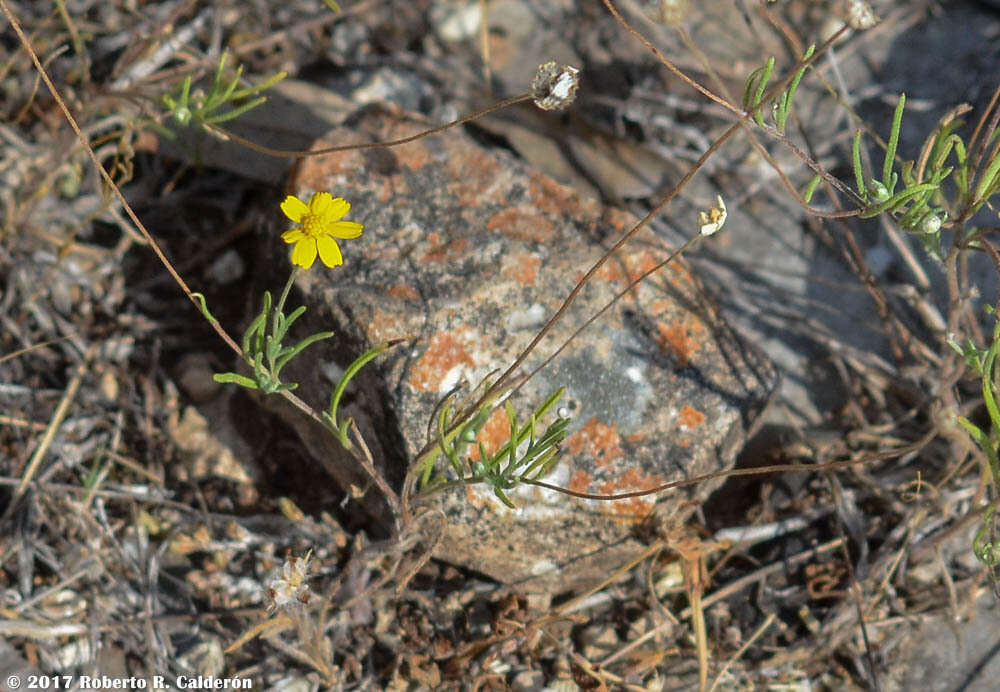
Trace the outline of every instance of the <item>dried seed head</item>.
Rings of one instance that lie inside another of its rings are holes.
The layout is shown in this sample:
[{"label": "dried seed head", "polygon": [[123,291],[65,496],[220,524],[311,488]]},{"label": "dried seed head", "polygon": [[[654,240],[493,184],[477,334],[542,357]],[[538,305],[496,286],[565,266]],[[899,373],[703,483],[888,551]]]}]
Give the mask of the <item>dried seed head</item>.
[{"label": "dried seed head", "polygon": [[859,30],[865,30],[873,27],[878,23],[879,19],[872,9],[870,5],[862,0],[846,0],[846,22],[852,29]]},{"label": "dried seed head", "polygon": [[651,20],[655,22],[667,25],[676,25],[681,23],[687,18],[691,11],[691,4],[690,0],[657,0],[646,4],[644,8],[646,16]]},{"label": "dried seed head", "polygon": [[282,567],[281,574],[270,582],[266,593],[269,610],[286,609],[299,603],[307,603],[310,597],[309,587],[307,583],[311,551],[302,558],[291,556],[287,558]]},{"label": "dried seed head", "polygon": [[569,106],[575,98],[579,82],[579,69],[566,65],[560,65],[554,61],[550,61],[539,66],[531,85],[531,94],[536,105],[543,110],[558,110]]}]

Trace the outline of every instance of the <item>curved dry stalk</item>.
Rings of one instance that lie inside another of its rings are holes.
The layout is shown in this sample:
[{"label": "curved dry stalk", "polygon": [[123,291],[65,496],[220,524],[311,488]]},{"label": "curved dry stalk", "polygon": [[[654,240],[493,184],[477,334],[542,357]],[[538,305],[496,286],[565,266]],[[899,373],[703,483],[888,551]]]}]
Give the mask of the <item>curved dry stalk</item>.
[{"label": "curved dry stalk", "polygon": [[495,111],[533,99],[532,94],[528,93],[509,98],[485,108],[447,123],[399,139],[333,146],[314,150],[285,150],[262,146],[211,123],[204,123],[205,127],[220,137],[231,140],[262,154],[282,158],[301,158],[338,152],[398,146],[418,140],[475,120]]}]

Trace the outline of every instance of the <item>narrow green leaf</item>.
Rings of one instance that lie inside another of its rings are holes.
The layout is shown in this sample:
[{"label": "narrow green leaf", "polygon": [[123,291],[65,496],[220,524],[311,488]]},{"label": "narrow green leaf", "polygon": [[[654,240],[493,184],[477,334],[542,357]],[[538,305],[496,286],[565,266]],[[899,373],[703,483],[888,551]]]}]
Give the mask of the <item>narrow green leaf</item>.
[{"label": "narrow green leaf", "polygon": [[[438,443],[442,452],[448,460],[456,474],[461,479],[464,475],[464,470],[463,465],[453,444],[447,438],[447,422],[450,417],[447,412],[451,407],[450,403],[443,408],[442,412],[438,419]],[[337,406],[339,406],[339,397],[335,393],[336,403],[331,403],[331,415],[335,415]],[[433,458],[429,458],[425,472],[425,478],[429,473],[429,469],[433,468]]]},{"label": "narrow green leaf", "polygon": [[993,516],[994,508],[990,507],[987,511],[982,527],[978,530],[973,542],[973,551],[976,556],[983,564],[992,569],[1000,562],[1000,554],[995,543],[990,539],[993,535]]},{"label": "narrow green leaf", "polygon": [[233,100],[243,99],[260,93],[272,87],[285,79],[288,75],[287,71],[283,71],[273,75],[260,84],[253,85],[236,90],[232,96]]},{"label": "narrow green leaf", "polygon": [[274,374],[276,377],[280,370],[290,360],[306,348],[316,342],[333,336],[334,332],[319,332],[303,339],[294,346],[287,349],[282,356],[278,357],[275,364],[275,370]]},{"label": "narrow green leaf", "polygon": [[234,108],[224,113],[210,116],[203,118],[203,121],[210,124],[216,124],[228,121],[234,119],[259,106],[267,101],[267,97],[260,96],[240,106]]},{"label": "narrow green leaf", "polygon": [[207,306],[205,297],[202,293],[192,292],[191,297],[195,299],[202,314],[210,323],[217,324],[218,320],[212,315]]},{"label": "narrow green leaf", "polygon": [[818,187],[823,178],[819,175],[815,175],[805,187],[803,193],[803,199],[807,205],[810,203],[813,195]]},{"label": "narrow green leaf", "polygon": [[276,315],[275,326],[273,332],[275,339],[279,342],[283,341],[288,330],[299,317],[306,312],[306,306],[300,306],[287,317],[279,313]]},{"label": "narrow green leaf", "polygon": [[216,85],[220,84],[222,79],[225,66],[228,59],[228,51],[224,50],[220,55],[219,60],[214,77],[213,82]]},{"label": "narrow green leaf", "polygon": [[900,192],[881,203],[872,206],[864,210],[859,216],[859,218],[871,218],[886,211],[894,210],[911,198],[927,191],[936,189],[936,186],[929,184],[921,184]]},{"label": "narrow green leaf", "polygon": [[868,201],[868,191],[864,181],[863,171],[860,154],[860,146],[862,134],[862,129],[856,131],[852,147],[852,153],[853,167],[859,196],[866,202]]},{"label": "narrow green leaf", "polygon": [[[216,99],[217,105],[221,105],[229,101],[233,93],[239,85],[243,70],[243,66],[239,64],[233,77],[221,90],[216,92]],[[218,87],[223,85],[221,80],[214,86]]]},{"label": "narrow green leaf", "polygon": [[1000,156],[995,156],[990,162],[985,172],[981,177],[976,189],[974,196],[975,200],[984,200],[989,198],[996,190],[996,185],[998,177],[1000,173]]},{"label": "narrow green leaf", "polygon": [[754,114],[754,119],[760,127],[764,125],[762,112],[760,104],[768,82],[774,68],[775,60],[773,56],[770,56],[765,66],[753,97],[753,105],[755,109]]},{"label": "narrow green leaf", "polygon": [[744,85],[743,104],[744,110],[748,112],[752,111],[754,106],[753,97],[757,80],[764,71],[764,66],[757,68],[750,73]]},{"label": "narrow green leaf", "polygon": [[249,325],[244,333],[242,345],[244,353],[249,356],[251,352],[251,339],[261,331],[263,326],[268,316],[264,313],[260,313]]},{"label": "narrow green leaf", "polygon": [[502,501],[505,505],[511,509],[516,509],[516,506],[512,502],[503,492],[499,486],[493,486],[493,491],[496,497]]},{"label": "narrow green leaf", "polygon": [[997,352],[1000,347],[1000,342],[994,340],[987,351],[983,366],[982,388],[984,401],[992,424],[994,429],[1000,429],[1000,409],[998,409],[993,393],[996,375],[994,367],[996,362]]},{"label": "narrow green leaf", "polygon": [[882,180],[888,185],[890,194],[894,193],[893,186],[888,184],[890,180],[898,143],[902,117],[905,104],[905,93],[901,93],[894,113],[892,126],[886,152],[883,168]]},{"label": "narrow green leaf", "polygon": [[216,373],[212,375],[215,382],[226,384],[237,384],[252,389],[259,389],[257,382],[250,378],[233,372],[227,372],[223,373]]},{"label": "narrow green leaf", "polygon": [[[369,362],[386,351],[392,344],[388,342],[383,342],[370,349],[353,361],[345,371],[332,395],[329,410],[329,414],[333,420],[336,420],[337,413],[342,395],[353,377]],[[442,417],[439,421],[439,431],[444,429],[445,422]],[[447,406],[442,408],[442,413],[447,416]],[[443,431],[441,441],[444,446]]]},{"label": "narrow green leaf", "polygon": [[[803,64],[792,79],[787,89],[782,95],[779,108],[776,114],[776,126],[779,132],[784,132],[787,120],[791,110],[791,105],[800,82],[808,66]],[[801,59],[803,61],[807,61],[813,54],[815,50],[815,44],[811,44],[805,51]]]}]

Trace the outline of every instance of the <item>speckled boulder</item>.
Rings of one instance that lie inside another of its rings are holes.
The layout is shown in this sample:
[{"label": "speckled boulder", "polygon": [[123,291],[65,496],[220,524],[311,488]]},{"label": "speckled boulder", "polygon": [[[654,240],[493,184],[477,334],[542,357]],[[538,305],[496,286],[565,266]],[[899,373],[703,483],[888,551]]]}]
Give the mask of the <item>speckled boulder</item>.
[{"label": "speckled boulder", "polygon": [[[342,243],[345,265],[333,272],[318,265],[298,280],[313,318],[334,329],[355,356],[367,345],[396,337],[408,340],[380,361],[380,394],[356,411],[388,477],[398,482],[410,460],[427,442],[428,422],[439,401],[458,384],[472,383],[508,366],[602,253],[636,222],[630,215],[580,196],[501,152],[487,151],[459,129],[399,147],[333,154],[306,159],[290,181],[290,191],[304,198],[314,191],[329,191],[353,203],[349,218],[366,224],[362,238]],[[593,493],[622,493],[728,468],[775,386],[775,370],[720,321],[682,262],[674,262],[627,293],[521,390],[513,402],[522,415],[560,386],[568,387],[563,403],[574,419],[558,465],[547,480],[557,486]],[[632,532],[657,504],[657,516],[683,520],[719,483],[709,482],[681,490],[618,502],[588,501],[528,486],[512,492],[517,510],[506,509],[486,486],[472,486],[438,494],[427,500],[447,517],[434,556],[531,589],[562,590],[595,583],[638,551]],[[670,254],[662,241],[645,231],[612,258],[587,285],[563,320],[524,364],[529,372],[634,279]],[[425,129],[402,113],[371,108],[315,146],[397,138]],[[507,420],[499,411],[480,436],[490,449],[506,442]],[[328,385],[314,392],[304,383],[303,396],[322,402]]]}]

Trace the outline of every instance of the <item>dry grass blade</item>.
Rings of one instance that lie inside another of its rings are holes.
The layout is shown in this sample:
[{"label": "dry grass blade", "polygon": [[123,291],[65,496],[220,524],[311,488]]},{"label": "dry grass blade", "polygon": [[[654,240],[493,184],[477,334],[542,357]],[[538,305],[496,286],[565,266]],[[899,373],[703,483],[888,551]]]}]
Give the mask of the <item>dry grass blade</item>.
[{"label": "dry grass blade", "polygon": [[94,344],[88,348],[68,385],[60,402],[22,475],[21,480],[14,493],[14,500],[8,507],[5,515],[9,515],[16,504],[16,500],[24,494],[38,470],[43,459],[54,439],[67,414],[93,358],[98,345]]}]

